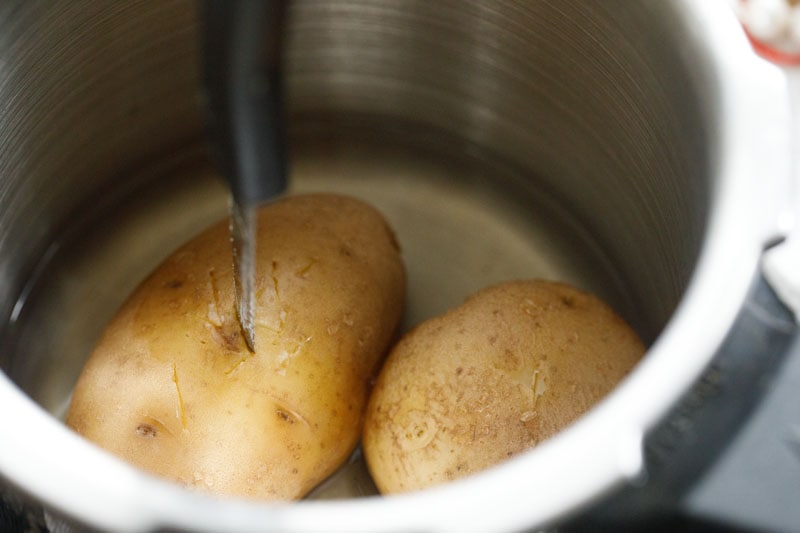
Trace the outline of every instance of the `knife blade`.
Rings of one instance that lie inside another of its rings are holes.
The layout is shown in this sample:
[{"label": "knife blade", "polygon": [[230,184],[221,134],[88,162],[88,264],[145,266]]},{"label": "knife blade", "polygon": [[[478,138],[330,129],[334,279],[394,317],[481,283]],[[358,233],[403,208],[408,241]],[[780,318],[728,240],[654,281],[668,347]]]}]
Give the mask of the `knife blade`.
[{"label": "knife blade", "polygon": [[287,181],[287,169],[285,143],[285,113],[283,101],[282,72],[283,36],[288,0],[205,0],[202,5],[201,27],[205,107],[212,145],[222,172],[230,188],[230,224],[236,313],[249,351],[255,351],[255,294],[257,211],[260,204],[283,191]]},{"label": "knife blade", "polygon": [[251,352],[255,352],[255,280],[256,268],[255,247],[257,227],[256,223],[257,207],[250,205],[242,205],[231,198],[229,204],[229,214],[231,241],[233,256],[233,272],[236,312],[246,345]]}]

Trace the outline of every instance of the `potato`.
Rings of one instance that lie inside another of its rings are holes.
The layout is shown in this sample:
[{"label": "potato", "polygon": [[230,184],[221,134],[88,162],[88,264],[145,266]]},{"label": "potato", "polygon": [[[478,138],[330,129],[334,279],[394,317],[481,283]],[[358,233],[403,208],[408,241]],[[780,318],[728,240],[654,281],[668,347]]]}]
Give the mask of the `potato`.
[{"label": "potato", "polygon": [[235,314],[229,232],[225,221],[209,229],[171,255],[137,288],[106,328],[77,382],[66,423],[93,442],[143,469],[189,486],[220,494],[259,499],[294,499],[302,496],[330,474],[351,454],[360,436],[369,385],[391,341],[401,315],[405,288],[405,272],[391,228],[374,208],[354,199],[332,195],[307,195],[282,199],[261,209],[258,216],[256,342],[254,354],[247,349]]},{"label": "potato", "polygon": [[390,353],[380,373],[368,405],[363,438],[363,451],[373,478],[382,493],[404,492],[425,488],[477,472],[532,447],[551,436],[578,417],[611,390],[642,356],[645,348],[635,333],[601,300],[564,284],[536,280],[505,283],[485,289],[468,298],[461,306],[423,323],[405,335]]}]

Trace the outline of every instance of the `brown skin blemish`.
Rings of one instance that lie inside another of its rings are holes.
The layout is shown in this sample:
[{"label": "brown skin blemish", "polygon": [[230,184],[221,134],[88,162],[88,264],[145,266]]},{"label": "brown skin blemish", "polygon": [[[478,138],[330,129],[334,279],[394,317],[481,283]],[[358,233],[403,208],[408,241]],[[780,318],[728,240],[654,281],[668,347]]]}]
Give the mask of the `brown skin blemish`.
[{"label": "brown skin blemish", "polygon": [[276,413],[279,419],[285,422],[292,424],[294,424],[295,421],[293,416],[289,413],[281,409],[276,409]]},{"label": "brown skin blemish", "polygon": [[145,415],[140,420],[135,430],[137,435],[144,438],[152,438],[159,437],[163,434],[173,436],[173,434],[166,425],[165,425],[159,420],[153,417]]},{"label": "brown skin blemish", "polygon": [[566,307],[571,309],[576,307],[576,302],[574,297],[569,295],[562,295],[560,299],[562,304]]},{"label": "brown skin blemish", "polygon": [[[238,324],[226,318],[224,322],[220,324],[216,324],[209,320],[205,323],[211,338],[219,347],[228,352],[238,354],[245,350],[248,354],[248,357],[240,358],[237,364],[242,362],[248,358],[252,353],[247,350],[244,340],[241,334],[241,330]],[[231,367],[227,373],[233,370]]]},{"label": "brown skin blemish", "polygon": [[145,423],[140,423],[136,429],[137,434],[142,437],[147,438],[154,438],[159,434],[155,427],[149,424]]},{"label": "brown skin blemish", "polygon": [[215,328],[218,334],[219,335],[215,338],[222,346],[222,347],[229,351],[237,352],[241,351],[242,340],[240,332],[238,327],[232,329],[229,324],[226,324],[221,327]]},{"label": "brown skin blemish", "polygon": [[278,418],[287,423],[292,424],[299,422],[305,426],[310,428],[311,426],[307,420],[294,408],[278,398],[268,393],[272,398],[275,403],[275,413]]},{"label": "brown skin blemish", "polygon": [[183,280],[177,279],[172,279],[174,280],[170,280],[164,284],[164,287],[168,289],[176,289],[181,288],[184,284]]}]

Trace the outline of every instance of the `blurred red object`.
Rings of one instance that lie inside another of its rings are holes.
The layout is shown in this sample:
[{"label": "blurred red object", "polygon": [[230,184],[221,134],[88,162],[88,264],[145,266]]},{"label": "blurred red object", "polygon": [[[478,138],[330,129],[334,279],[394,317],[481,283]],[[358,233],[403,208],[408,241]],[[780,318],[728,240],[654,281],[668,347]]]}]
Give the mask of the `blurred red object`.
[{"label": "blurred red object", "polygon": [[800,0],[735,0],[733,4],[737,14],[756,52],[769,60],[782,65],[800,65]]}]

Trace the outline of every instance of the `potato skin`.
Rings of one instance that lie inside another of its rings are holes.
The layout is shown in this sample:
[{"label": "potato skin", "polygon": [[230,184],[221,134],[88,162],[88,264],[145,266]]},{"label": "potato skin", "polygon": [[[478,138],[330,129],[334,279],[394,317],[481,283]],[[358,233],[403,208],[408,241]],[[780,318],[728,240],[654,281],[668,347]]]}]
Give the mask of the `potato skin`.
[{"label": "potato skin", "polygon": [[229,233],[226,220],[206,231],[171,255],[139,286],[108,325],[78,380],[66,421],[70,427],[107,450],[144,469],[183,484],[220,494],[267,500],[298,499],[335,470],[352,452],[360,435],[370,381],[393,336],[401,315],[405,288],[405,273],[393,232],[374,208],[349,197],[322,194],[288,197],[261,208],[258,219],[256,341],[255,353],[248,352],[235,315]]},{"label": "potato skin", "polygon": [[641,358],[645,348],[634,332],[603,301],[562,283],[534,280],[510,282],[483,289],[466,300],[462,305],[425,322],[406,334],[388,355],[369,400],[362,446],[370,471],[381,493],[396,493],[422,489],[477,472],[532,447],[569,424],[610,391]]}]

